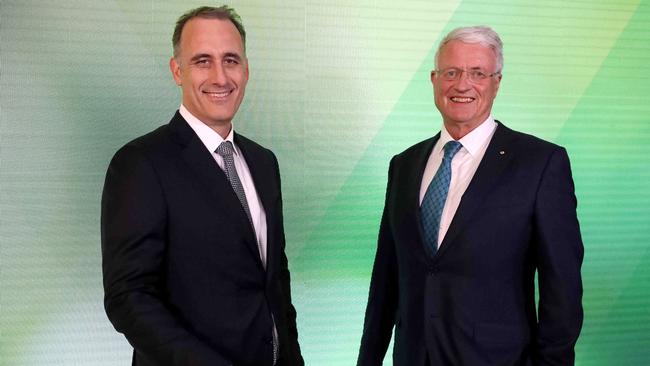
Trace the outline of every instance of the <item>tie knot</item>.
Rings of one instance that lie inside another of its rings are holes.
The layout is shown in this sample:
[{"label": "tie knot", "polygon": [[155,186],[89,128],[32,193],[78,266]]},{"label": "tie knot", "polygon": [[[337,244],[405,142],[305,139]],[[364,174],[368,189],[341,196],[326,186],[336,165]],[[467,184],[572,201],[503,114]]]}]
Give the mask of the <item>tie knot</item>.
[{"label": "tie knot", "polygon": [[457,152],[462,148],[462,144],[456,140],[452,140],[447,142],[444,146],[444,155],[443,159],[452,159]]},{"label": "tie knot", "polygon": [[233,154],[233,146],[231,142],[229,141],[224,141],[216,148],[216,153],[223,157],[228,156],[232,156]]}]

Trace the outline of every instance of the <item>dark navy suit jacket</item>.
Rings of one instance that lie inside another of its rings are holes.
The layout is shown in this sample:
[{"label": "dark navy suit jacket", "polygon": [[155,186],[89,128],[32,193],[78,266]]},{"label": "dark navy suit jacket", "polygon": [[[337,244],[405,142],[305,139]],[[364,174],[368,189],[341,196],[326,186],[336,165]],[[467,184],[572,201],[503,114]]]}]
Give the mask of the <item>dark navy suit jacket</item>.
[{"label": "dark navy suit jacket", "polygon": [[240,203],[223,172],[189,125],[177,112],[169,124],[131,142],[117,152],[109,166],[102,199],[102,252],[106,311],[115,328],[124,334],[134,349],[133,365],[197,365],[272,365],[273,319],[279,335],[280,355],[279,365],[304,365],[297,340],[296,315],[291,299],[283,226],[281,190],[278,163],[272,152],[238,134],[234,138],[246,160],[267,218],[268,235],[267,268],[262,266],[254,232]]},{"label": "dark navy suit jacket", "polygon": [[[582,287],[580,270],[583,257],[583,248],[576,212],[576,201],[568,157],[564,148],[512,130],[499,123],[482,160],[462,199],[438,251],[433,256],[422,242],[419,208],[419,191],[425,165],[439,135],[415,145],[393,158],[390,165],[384,212],[381,223],[358,362],[359,366],[381,365],[394,328],[393,364],[407,366],[433,365],[439,366],[524,365],[573,365],[574,347],[581,329],[583,314],[581,303]],[[538,276],[539,302],[537,311],[535,297],[535,272]]]}]

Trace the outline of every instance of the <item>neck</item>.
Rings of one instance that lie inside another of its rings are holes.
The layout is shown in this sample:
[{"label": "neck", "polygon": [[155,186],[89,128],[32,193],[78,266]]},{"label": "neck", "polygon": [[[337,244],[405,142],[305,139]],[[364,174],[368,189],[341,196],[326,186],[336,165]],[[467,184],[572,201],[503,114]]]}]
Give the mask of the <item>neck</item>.
[{"label": "neck", "polygon": [[210,125],[208,125],[211,129],[217,133],[225,140],[229,134],[232,128],[232,125],[233,124],[229,123],[225,125],[218,124]]},{"label": "neck", "polygon": [[467,123],[462,123],[462,124],[444,121],[444,126],[447,131],[453,139],[458,140],[462,138],[482,124],[483,122],[477,124]]}]

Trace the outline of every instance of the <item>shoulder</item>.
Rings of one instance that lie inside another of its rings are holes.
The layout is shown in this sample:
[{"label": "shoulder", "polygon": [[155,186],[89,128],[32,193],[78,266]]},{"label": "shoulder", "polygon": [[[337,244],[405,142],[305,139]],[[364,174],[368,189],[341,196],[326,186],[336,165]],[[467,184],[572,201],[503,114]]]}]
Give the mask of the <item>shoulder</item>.
[{"label": "shoulder", "polygon": [[514,130],[507,127],[501,122],[497,121],[499,125],[496,130],[493,139],[498,142],[502,140],[512,144],[519,148],[536,151],[544,152],[549,152],[563,148],[555,143],[545,140],[530,134]]},{"label": "shoulder", "polygon": [[555,167],[560,166],[570,170],[570,165],[568,153],[564,147],[529,134],[512,130],[500,123],[485,154],[496,154],[502,151],[507,151],[512,159],[513,164],[523,170],[544,172],[548,171],[549,167]]},{"label": "shoulder", "polygon": [[240,134],[235,132],[234,138],[235,142],[240,149],[244,152],[245,156],[255,159],[269,159],[275,161],[277,160],[274,153],[269,149],[250,139]]},{"label": "shoulder", "polygon": [[513,130],[498,122],[499,124],[490,144],[489,149],[500,151],[504,150],[513,152],[517,156],[517,160],[525,164],[546,164],[553,156],[562,156],[568,159],[567,153],[564,147],[557,144],[526,133]]},{"label": "shoulder", "polygon": [[407,162],[411,162],[415,159],[419,159],[424,155],[429,155],[435,143],[439,137],[439,133],[436,136],[426,139],[415,144],[406,149],[392,158],[391,163],[399,164]]},{"label": "shoulder", "polygon": [[169,154],[176,154],[182,149],[189,145],[199,141],[198,137],[189,125],[177,111],[171,118],[167,124],[162,125],[150,132],[134,139],[130,141],[121,148],[116,155],[126,153],[139,152],[150,156],[160,155],[164,158],[169,156]]},{"label": "shoulder", "polygon": [[175,153],[175,145],[173,136],[170,127],[167,123],[146,134],[138,137],[128,142],[116,151],[111,161],[111,165],[137,165],[144,162],[163,161],[168,160],[169,156]]},{"label": "shoulder", "polygon": [[154,150],[163,146],[169,141],[170,133],[168,125],[163,125],[144,135],[138,137],[128,142],[125,146],[131,147],[135,147],[146,150]]},{"label": "shoulder", "polygon": [[247,137],[243,135],[236,132],[235,132],[234,136],[235,142],[239,145],[243,145],[245,148],[272,154],[272,151]]}]

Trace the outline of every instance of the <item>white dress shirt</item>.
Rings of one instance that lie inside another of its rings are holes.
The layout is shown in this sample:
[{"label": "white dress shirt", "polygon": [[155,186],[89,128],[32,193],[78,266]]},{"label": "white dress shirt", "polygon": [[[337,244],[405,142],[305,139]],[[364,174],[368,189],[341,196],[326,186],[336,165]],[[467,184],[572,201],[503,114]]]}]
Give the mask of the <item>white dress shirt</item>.
[{"label": "white dress shirt", "polygon": [[222,170],[225,170],[223,158],[215,152],[218,146],[224,141],[230,141],[233,145],[234,149],[233,157],[236,170],[243,187],[251,216],[252,223],[254,227],[259,250],[262,262],[266,267],[267,249],[267,225],[265,212],[258,195],[248,166],[243,155],[236,144],[233,139],[233,132],[234,128],[232,128],[225,140],[220,135],[194,116],[181,104],[179,111],[181,115],[195,132],[206,147]]},{"label": "white dress shirt", "polygon": [[[442,242],[460,203],[462,197],[474,175],[485,153],[487,147],[498,125],[490,115],[486,120],[468,134],[458,140],[463,146],[453,158],[451,164],[452,174],[447,198],[442,213],[438,236],[438,246]],[[453,139],[443,125],[440,137],[433,148],[426,165],[421,184],[419,199],[420,205],[429,186],[442,161],[444,144]]]}]

